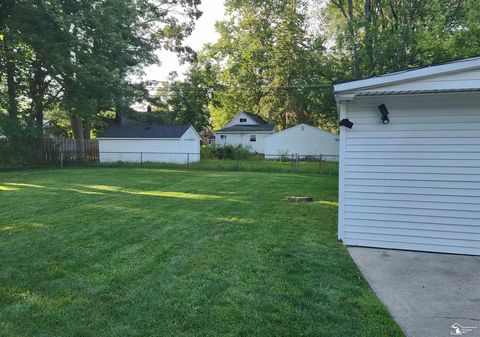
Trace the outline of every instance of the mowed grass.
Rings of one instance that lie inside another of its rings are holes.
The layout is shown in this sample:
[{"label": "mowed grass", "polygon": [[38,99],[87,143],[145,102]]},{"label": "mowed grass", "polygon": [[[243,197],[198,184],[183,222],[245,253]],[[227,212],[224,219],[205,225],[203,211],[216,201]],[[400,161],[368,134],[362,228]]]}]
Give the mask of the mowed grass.
[{"label": "mowed grass", "polygon": [[[177,169],[196,170],[231,171],[265,172],[294,173],[320,175],[338,175],[338,163],[331,161],[301,161],[297,163],[290,161],[269,160],[257,159],[244,159],[240,160],[224,159],[203,159],[200,161],[187,164],[161,163],[154,162],[134,163],[124,162],[102,163],[101,166],[106,167],[125,167],[136,168],[140,167],[149,168]],[[96,162],[92,165],[98,165]]]},{"label": "mowed grass", "polygon": [[[274,173],[183,171],[153,169],[107,168],[46,170],[0,173],[0,336],[324,336],[402,336],[401,331],[369,288],[342,245],[336,239],[337,189],[336,178]],[[314,196],[315,202],[308,204],[286,202],[285,196],[302,194]]]}]

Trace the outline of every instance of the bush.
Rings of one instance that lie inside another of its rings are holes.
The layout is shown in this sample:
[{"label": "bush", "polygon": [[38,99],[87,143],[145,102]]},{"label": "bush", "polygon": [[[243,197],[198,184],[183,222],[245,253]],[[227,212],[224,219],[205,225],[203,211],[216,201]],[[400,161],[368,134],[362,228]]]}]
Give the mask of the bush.
[{"label": "bush", "polygon": [[202,147],[201,152],[201,158],[204,159],[232,159],[232,160],[240,158],[241,159],[249,159],[255,156],[250,152],[248,148],[240,145],[211,146],[206,145]]},{"label": "bush", "polygon": [[200,150],[201,159],[213,159],[215,158],[214,153],[214,147],[210,145],[203,145]]},{"label": "bush", "polygon": [[29,168],[38,167],[44,165],[43,146],[41,135],[41,131],[30,125],[22,125],[14,121],[9,120],[3,116],[0,119],[0,129],[3,135],[0,139],[0,169],[8,169]]}]

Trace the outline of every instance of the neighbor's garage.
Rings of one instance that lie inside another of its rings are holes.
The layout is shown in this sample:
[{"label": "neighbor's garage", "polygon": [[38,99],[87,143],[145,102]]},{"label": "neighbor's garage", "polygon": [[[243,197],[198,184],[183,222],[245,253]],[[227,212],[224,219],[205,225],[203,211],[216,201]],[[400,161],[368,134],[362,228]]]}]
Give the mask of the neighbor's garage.
[{"label": "neighbor's garage", "polygon": [[200,137],[191,125],[153,125],[133,124],[135,125],[112,126],[103,131],[97,138],[99,143],[99,160],[101,163],[120,162],[135,162],[139,163],[148,162],[156,162],[185,164],[200,161]]},{"label": "neighbor's garage", "polygon": [[341,120],[340,135],[339,238],[349,245],[480,255],[480,57],[335,85],[335,92]]}]

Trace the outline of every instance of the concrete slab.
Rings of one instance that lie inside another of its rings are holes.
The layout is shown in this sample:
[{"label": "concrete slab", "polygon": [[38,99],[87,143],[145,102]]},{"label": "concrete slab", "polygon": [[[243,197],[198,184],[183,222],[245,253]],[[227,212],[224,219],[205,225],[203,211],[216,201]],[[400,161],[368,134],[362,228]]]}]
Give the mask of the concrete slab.
[{"label": "concrete slab", "polygon": [[451,326],[456,323],[464,327],[476,327],[470,331],[464,330],[461,336],[480,337],[480,257],[393,250],[357,247],[349,247],[348,250],[373,290],[385,304],[393,317],[398,323],[408,337],[449,337],[462,330],[452,330]]}]

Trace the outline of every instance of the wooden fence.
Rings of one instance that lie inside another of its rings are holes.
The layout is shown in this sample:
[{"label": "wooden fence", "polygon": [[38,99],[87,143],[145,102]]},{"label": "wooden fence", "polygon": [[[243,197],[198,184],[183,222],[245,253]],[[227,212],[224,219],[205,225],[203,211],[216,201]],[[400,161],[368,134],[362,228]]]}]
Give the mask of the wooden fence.
[{"label": "wooden fence", "polygon": [[99,148],[97,140],[80,140],[61,138],[44,138],[44,149],[45,161],[53,163],[58,163],[62,165],[74,162],[98,162],[99,158]]}]

